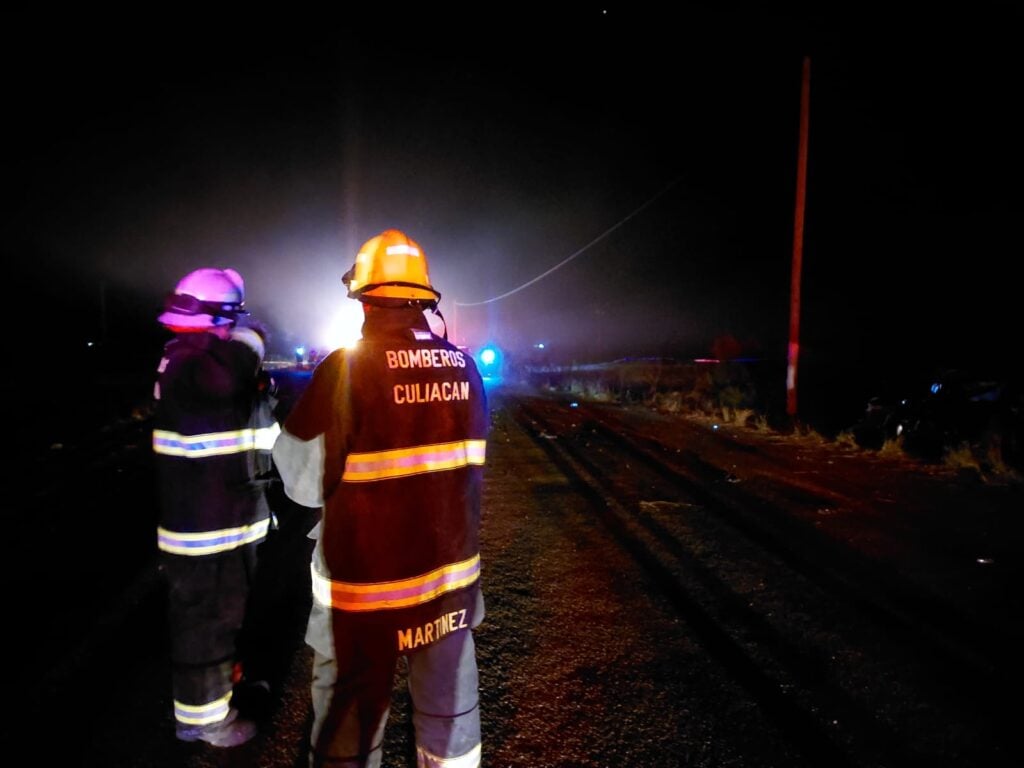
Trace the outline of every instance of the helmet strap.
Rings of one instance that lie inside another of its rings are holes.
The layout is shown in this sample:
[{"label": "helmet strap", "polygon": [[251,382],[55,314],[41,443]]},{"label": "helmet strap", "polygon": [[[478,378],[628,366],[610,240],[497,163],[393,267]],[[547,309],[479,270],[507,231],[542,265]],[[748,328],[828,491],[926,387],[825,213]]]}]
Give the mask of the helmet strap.
[{"label": "helmet strap", "polygon": [[435,315],[441,319],[443,327],[443,337],[445,341],[448,341],[448,337],[447,326],[445,319],[442,314],[435,302],[430,308]]}]

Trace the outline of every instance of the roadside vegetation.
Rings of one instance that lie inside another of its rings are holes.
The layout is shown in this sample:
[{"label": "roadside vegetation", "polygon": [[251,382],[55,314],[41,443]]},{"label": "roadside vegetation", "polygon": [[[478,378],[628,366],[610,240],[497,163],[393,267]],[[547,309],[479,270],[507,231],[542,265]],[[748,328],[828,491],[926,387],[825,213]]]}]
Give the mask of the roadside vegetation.
[{"label": "roadside vegetation", "polygon": [[1017,446],[1007,447],[1005,430],[980,430],[975,439],[957,440],[955,435],[928,434],[923,428],[910,435],[899,427],[875,428],[870,405],[861,421],[829,435],[814,426],[786,417],[781,392],[773,397],[753,366],[731,361],[698,363],[659,359],[620,360],[609,364],[525,369],[520,376],[533,387],[564,393],[583,400],[636,405],[705,422],[744,427],[748,430],[835,445],[885,458],[916,461],[926,465],[941,466],[988,481],[1019,482],[1024,479]]}]

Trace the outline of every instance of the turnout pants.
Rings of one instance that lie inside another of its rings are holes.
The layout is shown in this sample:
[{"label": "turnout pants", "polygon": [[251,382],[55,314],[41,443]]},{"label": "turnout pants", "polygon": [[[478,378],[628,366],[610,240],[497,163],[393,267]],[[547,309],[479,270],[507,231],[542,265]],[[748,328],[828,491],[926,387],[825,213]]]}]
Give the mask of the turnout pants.
[{"label": "turnout pants", "polygon": [[[310,765],[316,768],[377,768],[381,763],[384,731],[389,712],[398,656],[391,633],[384,637],[347,633],[327,639],[323,632],[331,630],[330,611],[314,604],[307,639],[315,650],[311,688],[314,718],[311,734]],[[476,653],[471,629],[464,629],[406,655],[417,750],[417,761],[419,768],[477,768],[480,764],[481,746]]]},{"label": "turnout pants", "polygon": [[204,556],[186,556],[161,553],[161,565],[168,587],[168,620],[171,644],[172,684],[176,722],[184,726],[205,725],[218,722],[228,715],[233,684],[232,676],[237,636],[243,623],[249,587],[255,564],[256,544],[251,544],[227,552]]}]

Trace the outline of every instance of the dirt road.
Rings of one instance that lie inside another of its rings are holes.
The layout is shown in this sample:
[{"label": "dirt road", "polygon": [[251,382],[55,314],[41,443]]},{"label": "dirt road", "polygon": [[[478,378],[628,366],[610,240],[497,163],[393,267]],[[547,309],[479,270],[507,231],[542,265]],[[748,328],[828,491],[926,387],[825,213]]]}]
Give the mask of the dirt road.
[{"label": "dirt road", "polygon": [[[1016,745],[993,698],[1019,679],[1012,655],[1023,634],[1020,590],[1021,487],[997,485],[838,446],[692,421],[645,411],[494,392],[486,479],[483,548],[487,619],[478,631],[485,766],[620,766],[1011,765]],[[144,422],[89,445],[70,446],[36,471],[54,481],[23,503],[15,532],[38,545],[10,555],[2,574],[16,596],[8,617],[20,640],[10,689],[23,705],[2,731],[5,748],[24,745],[44,764],[123,766],[303,766],[308,710],[308,652],[301,640],[309,574],[300,554],[306,521],[299,514],[287,519],[280,538],[280,667],[276,700],[253,744],[225,752],[173,740],[161,594],[149,557],[155,523]],[[400,670],[385,748],[385,766],[414,766],[408,699]],[[31,536],[38,521],[45,520],[45,536]]]}]

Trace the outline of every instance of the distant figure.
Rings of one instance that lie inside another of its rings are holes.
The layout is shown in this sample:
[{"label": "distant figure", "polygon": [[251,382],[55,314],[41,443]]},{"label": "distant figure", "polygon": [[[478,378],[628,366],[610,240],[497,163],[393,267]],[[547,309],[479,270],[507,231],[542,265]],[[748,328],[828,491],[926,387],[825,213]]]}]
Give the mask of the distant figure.
[{"label": "distant figure", "polygon": [[308,386],[289,415],[273,452],[287,495],[300,504],[325,507],[312,567],[313,603],[305,640],[313,649],[311,766],[378,766],[398,658],[407,659],[419,767],[471,768],[481,763],[478,678],[472,629],[483,619],[479,543],[481,487],[488,419],[483,383],[471,357],[431,331],[423,310],[436,310],[440,294],[430,284],[426,256],[417,244],[399,230],[388,230],[364,244],[342,282],[365,309],[361,340],[354,348],[334,351],[318,365]]},{"label": "distant figure", "polygon": [[156,404],[153,438],[158,473],[160,512],[158,539],[160,566],[168,587],[168,618],[171,637],[172,682],[177,739],[227,747],[243,744],[256,734],[256,724],[240,716],[231,699],[239,675],[236,645],[255,572],[256,549],[270,528],[271,514],[260,477],[271,469],[270,451],[280,429],[264,399],[265,380],[260,370],[266,340],[258,329],[238,324],[244,316],[244,282],[235,270],[203,268],[185,275],[167,301],[159,322],[176,335],[164,348],[154,393]]}]

